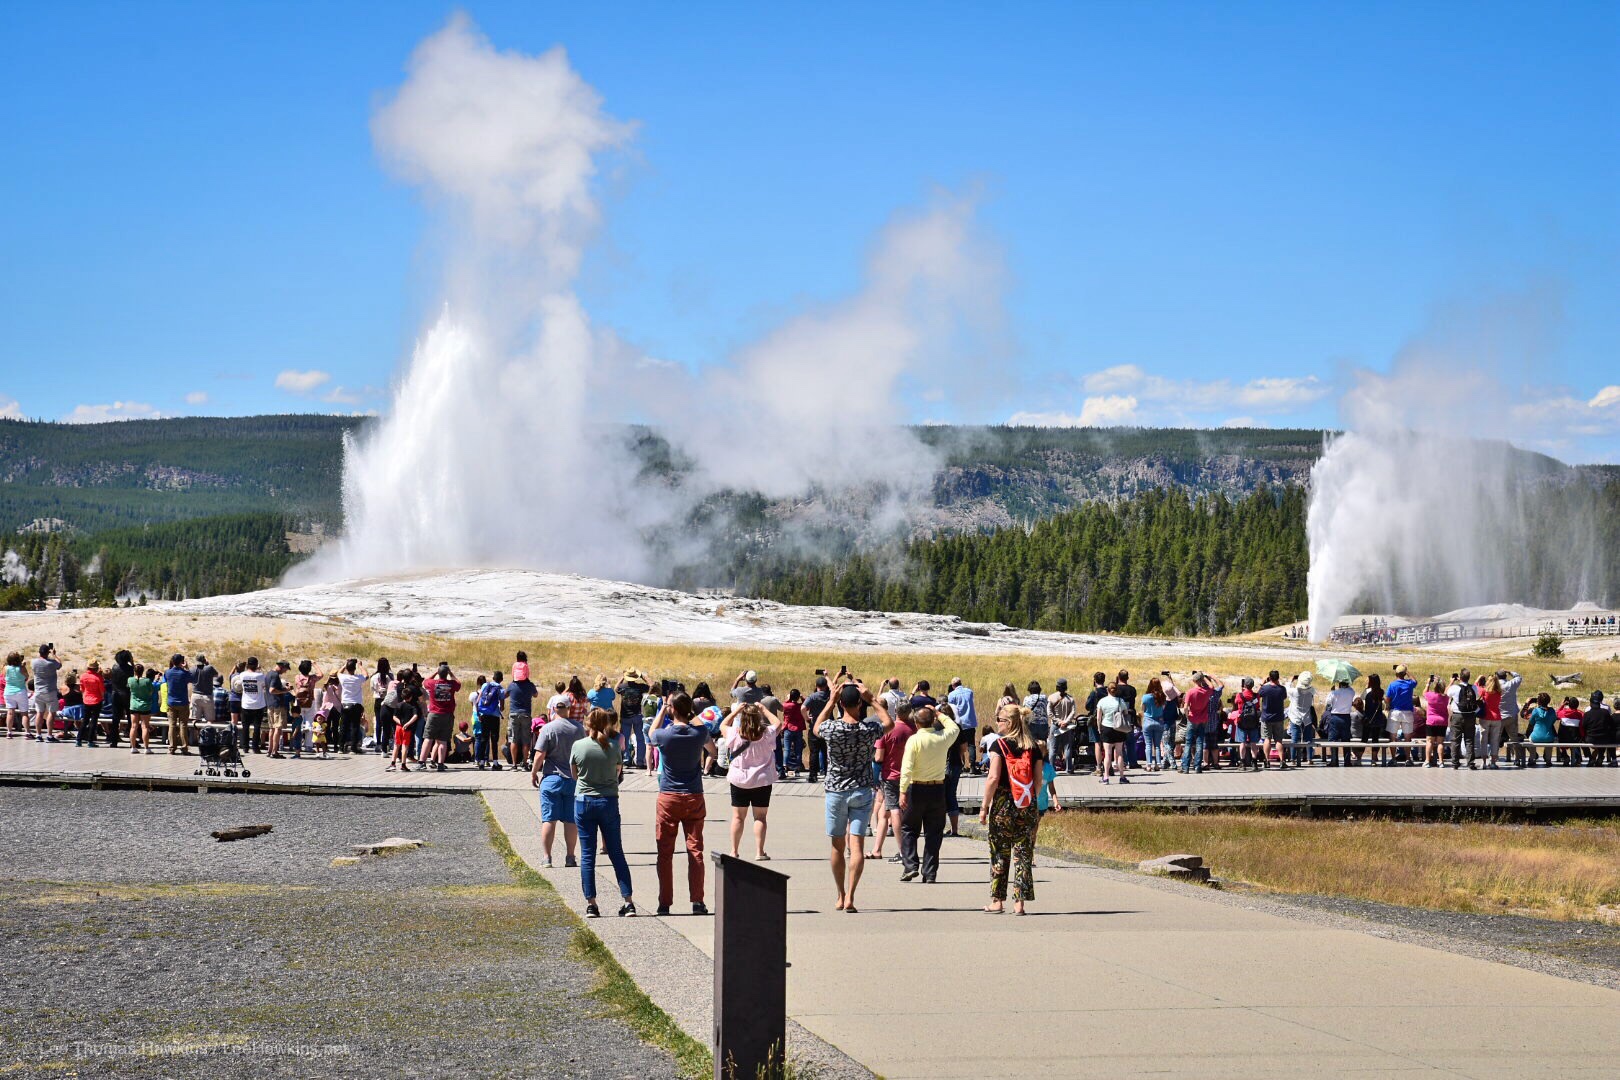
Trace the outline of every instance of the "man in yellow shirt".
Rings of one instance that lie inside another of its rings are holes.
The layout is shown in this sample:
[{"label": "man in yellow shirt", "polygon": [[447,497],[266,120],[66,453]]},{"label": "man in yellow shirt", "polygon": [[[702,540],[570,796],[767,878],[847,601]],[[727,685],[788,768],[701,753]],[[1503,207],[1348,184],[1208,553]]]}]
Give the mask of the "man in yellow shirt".
[{"label": "man in yellow shirt", "polygon": [[[902,881],[912,881],[920,875],[925,884],[935,882],[946,821],[946,801],[945,782],[948,759],[960,729],[953,719],[940,714],[930,705],[913,710],[912,719],[916,731],[906,742],[902,758],[900,782]],[[924,851],[919,865],[916,842],[920,831],[924,837]]]}]

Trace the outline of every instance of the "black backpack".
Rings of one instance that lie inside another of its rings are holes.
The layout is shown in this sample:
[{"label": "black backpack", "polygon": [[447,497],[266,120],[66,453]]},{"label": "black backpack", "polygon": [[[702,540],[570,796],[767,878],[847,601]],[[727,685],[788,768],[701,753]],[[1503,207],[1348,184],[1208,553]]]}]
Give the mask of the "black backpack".
[{"label": "black backpack", "polygon": [[1260,710],[1259,701],[1256,696],[1250,695],[1241,702],[1239,723],[1245,727],[1258,727],[1260,720]]},{"label": "black backpack", "polygon": [[1457,713],[1464,716],[1473,716],[1478,710],[1478,699],[1476,687],[1470,682],[1464,682],[1460,685],[1457,700]]}]

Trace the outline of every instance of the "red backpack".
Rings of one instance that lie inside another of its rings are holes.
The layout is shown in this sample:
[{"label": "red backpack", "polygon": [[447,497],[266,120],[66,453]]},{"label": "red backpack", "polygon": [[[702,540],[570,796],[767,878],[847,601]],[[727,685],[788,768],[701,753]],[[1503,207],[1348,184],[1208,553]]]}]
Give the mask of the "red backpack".
[{"label": "red backpack", "polygon": [[1008,783],[1009,795],[1017,808],[1027,808],[1035,804],[1039,783],[1034,754],[1028,750],[1017,748],[1009,739],[1001,739],[996,746],[1002,756]]}]

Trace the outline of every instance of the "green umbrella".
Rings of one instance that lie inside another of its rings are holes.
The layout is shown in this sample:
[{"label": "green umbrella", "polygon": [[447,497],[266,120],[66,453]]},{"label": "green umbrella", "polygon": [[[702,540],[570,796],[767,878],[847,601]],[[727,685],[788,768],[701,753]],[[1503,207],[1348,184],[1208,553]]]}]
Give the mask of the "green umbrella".
[{"label": "green umbrella", "polygon": [[1343,660],[1324,659],[1316,662],[1316,670],[1318,675],[1332,685],[1336,685],[1340,682],[1353,682],[1360,677],[1360,671],[1347,661]]}]

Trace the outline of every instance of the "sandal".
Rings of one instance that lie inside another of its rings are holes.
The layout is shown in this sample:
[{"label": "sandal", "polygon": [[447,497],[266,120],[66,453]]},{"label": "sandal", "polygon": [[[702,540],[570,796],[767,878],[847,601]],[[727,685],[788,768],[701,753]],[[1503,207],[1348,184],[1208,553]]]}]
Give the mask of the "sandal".
[{"label": "sandal", "polygon": [[987,906],[981,909],[983,913],[995,915],[1000,915],[1005,913],[1005,907],[993,907]]}]

